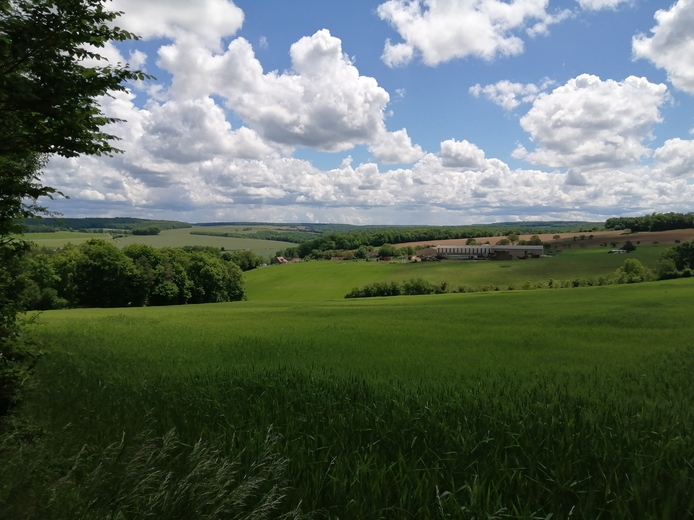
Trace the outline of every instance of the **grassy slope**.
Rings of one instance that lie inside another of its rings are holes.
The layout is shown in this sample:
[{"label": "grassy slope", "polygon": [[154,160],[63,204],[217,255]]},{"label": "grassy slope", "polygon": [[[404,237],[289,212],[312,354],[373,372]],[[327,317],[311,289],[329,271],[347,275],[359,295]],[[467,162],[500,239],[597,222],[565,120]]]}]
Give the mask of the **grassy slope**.
[{"label": "grassy slope", "polygon": [[[29,450],[0,451],[0,460],[14,456],[0,482],[0,514],[3,496],[10,499],[7,518],[20,518],[24,500],[37,506],[38,518],[106,518],[118,513],[129,517],[192,518],[188,503],[203,495],[219,501],[231,493],[219,483],[219,473],[230,458],[238,456],[240,476],[259,471],[270,430],[277,436],[268,449],[288,460],[284,472],[269,475],[270,484],[286,482],[289,489],[279,512],[300,504],[317,518],[489,518],[504,514],[511,518],[644,518],[683,518],[694,509],[692,496],[691,357],[685,357],[694,329],[690,316],[694,279],[665,282],[575,289],[311,302],[258,302],[143,309],[92,309],[45,312],[36,333],[50,352],[38,369],[41,385],[26,407],[25,416],[48,432],[47,451],[74,457],[44,461]],[[181,443],[165,451],[173,427]],[[224,454],[190,451],[201,443]],[[201,491],[179,496],[193,484]],[[680,356],[665,357],[678,349]]]},{"label": "grassy slope", "polygon": [[245,273],[247,294],[250,301],[340,299],[353,288],[379,281],[399,281],[414,278],[421,278],[435,283],[448,282],[453,289],[462,285],[475,288],[487,284],[503,287],[530,281],[562,280],[606,276],[610,275],[623,264],[626,258],[636,258],[649,267],[654,267],[666,246],[640,246],[630,256],[607,254],[606,248],[571,248],[551,258],[495,262],[483,261],[478,262],[458,261],[394,264],[371,262],[342,262],[322,261],[273,266]]},{"label": "grassy slope", "polygon": [[432,375],[467,376],[492,369],[506,368],[525,371],[590,368],[596,365],[618,365],[628,359],[688,345],[694,326],[689,319],[694,280],[682,280],[625,286],[611,286],[579,289],[442,295],[319,302],[242,302],[227,304],[131,309],[89,309],[46,312],[42,314],[40,332],[47,342],[79,354],[107,353],[151,359],[160,368],[206,370],[220,364],[237,367],[319,366],[338,371],[354,371],[401,377]]}]

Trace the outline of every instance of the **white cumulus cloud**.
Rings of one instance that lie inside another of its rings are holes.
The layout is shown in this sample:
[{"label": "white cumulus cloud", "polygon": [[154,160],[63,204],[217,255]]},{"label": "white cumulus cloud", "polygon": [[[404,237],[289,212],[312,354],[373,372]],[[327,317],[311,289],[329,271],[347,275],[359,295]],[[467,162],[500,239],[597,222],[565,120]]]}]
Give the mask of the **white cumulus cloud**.
[{"label": "white cumulus cloud", "polygon": [[521,118],[520,123],[537,147],[532,151],[527,151],[522,145],[517,148],[512,156],[527,160],[533,164],[556,168],[569,167],[597,168],[616,167],[635,163],[643,157],[649,155],[650,151],[643,143],[649,136],[653,125],[661,121],[660,107],[669,99],[666,85],[650,83],[647,79],[631,76],[620,82],[612,80],[602,80],[596,76],[583,74],[548,93],[543,93],[538,96],[529,112]]},{"label": "white cumulus cloud", "polygon": [[236,33],[242,26],[244,19],[244,12],[228,0],[197,0],[193,2],[186,0],[113,0],[112,10],[124,12],[117,22],[121,27],[134,33],[145,39],[160,38],[176,39],[182,37],[189,38],[193,36],[210,47],[216,48],[222,38]]},{"label": "white cumulus cloud", "polygon": [[383,56],[384,62],[390,66],[404,65],[410,61],[417,50],[425,64],[433,66],[453,59],[473,56],[488,60],[501,56],[517,55],[524,51],[524,43],[517,33],[524,31],[531,36],[544,33],[549,25],[560,21],[568,16],[568,10],[552,13],[548,12],[548,0],[512,0],[507,2],[499,0],[388,0],[376,8],[379,17],[390,24],[405,42],[394,44],[387,40]]},{"label": "white cumulus cloud", "polygon": [[479,84],[470,87],[469,92],[476,97],[483,96],[506,110],[513,110],[522,103],[529,103],[534,101],[540,93],[553,83],[549,80],[545,80],[540,85],[515,83],[507,80],[503,80],[494,84],[483,86]]},{"label": "white cumulus cloud", "polygon": [[[275,71],[265,73],[249,42],[242,38],[233,40],[224,54],[215,54],[199,47],[174,43],[160,49],[160,64],[174,75],[171,96],[193,98],[216,94],[224,98],[226,106],[266,140],[293,147],[310,147],[325,151],[338,151],[350,149],[357,144],[365,144],[384,131],[384,110],[391,97],[372,77],[363,76],[342,51],[341,40],[332,36],[327,30],[320,30],[311,36],[302,38],[291,46],[292,70],[282,73]],[[204,83],[198,79],[205,76]]]},{"label": "white cumulus cloud", "polygon": [[679,0],[668,10],[660,10],[655,13],[656,25],[651,30],[652,36],[639,35],[632,39],[633,58],[649,59],[656,67],[666,70],[668,78],[676,88],[694,95],[694,0]]},{"label": "white cumulus cloud", "polygon": [[424,153],[420,146],[413,144],[405,128],[394,132],[385,132],[381,134],[369,148],[379,161],[386,164],[405,163],[413,163],[423,157]]},{"label": "white cumulus cloud", "polygon": [[627,3],[633,0],[577,0],[582,9],[590,11],[596,11],[606,9],[615,9],[622,4]]},{"label": "white cumulus cloud", "polygon": [[440,148],[439,157],[443,166],[448,167],[464,169],[480,169],[486,164],[484,151],[475,145],[466,140],[460,141],[451,139],[441,142]]},{"label": "white cumulus cloud", "polygon": [[666,140],[663,146],[655,150],[654,155],[657,170],[667,176],[673,177],[694,178],[694,140],[685,140],[678,138]]}]

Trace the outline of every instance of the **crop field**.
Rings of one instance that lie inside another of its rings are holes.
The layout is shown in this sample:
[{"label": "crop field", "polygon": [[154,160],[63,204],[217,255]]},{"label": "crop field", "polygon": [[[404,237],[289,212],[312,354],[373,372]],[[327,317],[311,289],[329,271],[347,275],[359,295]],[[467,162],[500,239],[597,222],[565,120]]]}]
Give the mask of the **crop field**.
[{"label": "crop field", "polygon": [[39,381],[22,412],[39,444],[15,436],[0,446],[0,462],[6,470],[0,480],[0,516],[7,518],[262,518],[458,518],[662,519],[690,517],[694,512],[694,398],[691,306],[694,279],[622,286],[333,301],[265,301],[163,308],[70,310],[43,312],[31,333],[48,353],[37,367]]},{"label": "crop field", "polygon": [[344,297],[351,289],[376,282],[401,281],[414,278],[420,278],[433,283],[447,282],[454,289],[462,286],[476,288],[486,285],[498,286],[502,289],[525,282],[546,282],[551,278],[555,280],[585,279],[611,275],[628,258],[636,258],[648,267],[654,268],[660,255],[669,247],[662,245],[637,246],[637,250],[628,255],[608,254],[606,248],[588,248],[572,247],[551,258],[505,261],[454,261],[411,263],[394,263],[355,261],[322,261],[270,266],[245,273],[247,296],[250,301],[339,299]]},{"label": "crop field", "polygon": [[[192,235],[190,231],[210,230],[219,228],[194,227],[162,231],[159,235],[150,236],[144,235],[127,235],[113,241],[119,248],[134,243],[147,244],[157,248],[165,247],[208,246],[230,250],[248,249],[261,256],[268,258],[278,250],[288,247],[289,243],[284,242],[239,238],[218,237],[214,236]],[[26,235],[26,238],[40,246],[53,247],[61,247],[68,243],[78,244],[93,238],[110,239],[110,235],[101,233],[61,232],[54,233],[37,233]],[[232,226],[232,229],[244,229],[238,226]]]}]

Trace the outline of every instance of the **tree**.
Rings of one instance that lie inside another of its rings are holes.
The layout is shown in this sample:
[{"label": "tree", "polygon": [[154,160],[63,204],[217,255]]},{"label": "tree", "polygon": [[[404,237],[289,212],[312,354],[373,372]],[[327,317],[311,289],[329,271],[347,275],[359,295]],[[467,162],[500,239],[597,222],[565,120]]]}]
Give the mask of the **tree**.
[{"label": "tree", "polygon": [[636,250],[636,246],[630,241],[628,239],[622,247],[622,249],[628,252],[632,252]]},{"label": "tree", "polygon": [[618,268],[615,272],[617,283],[636,283],[653,280],[653,274],[651,270],[646,267],[637,259],[627,259],[624,263],[622,267]]},{"label": "tree", "polygon": [[143,73],[121,65],[89,66],[86,62],[103,60],[98,51],[110,41],[125,41],[137,37],[111,24],[121,13],[105,10],[103,0],[0,0],[0,378],[3,382],[0,392],[0,414],[5,412],[16,398],[15,394],[21,380],[16,381],[17,367],[8,364],[10,359],[19,359],[17,315],[23,310],[13,296],[19,289],[20,278],[15,271],[27,249],[26,243],[15,236],[21,231],[21,219],[46,212],[38,203],[39,198],[56,194],[56,190],[41,184],[40,172],[48,157],[53,154],[70,157],[86,154],[109,154],[119,151],[110,143],[117,138],[103,131],[105,125],[119,120],[103,115],[98,100],[100,96],[126,90],[124,82],[148,77]]},{"label": "tree", "polygon": [[507,239],[512,243],[515,243],[519,241],[519,237],[518,234],[514,233],[511,233],[507,235]]},{"label": "tree", "polygon": [[476,245],[477,243],[476,239],[472,237],[466,240],[466,245]]}]

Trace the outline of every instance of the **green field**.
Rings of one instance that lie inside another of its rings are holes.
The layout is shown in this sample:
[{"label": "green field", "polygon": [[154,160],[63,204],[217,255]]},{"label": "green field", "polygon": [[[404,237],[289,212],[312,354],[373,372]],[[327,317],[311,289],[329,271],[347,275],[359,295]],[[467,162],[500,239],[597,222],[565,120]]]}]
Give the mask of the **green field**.
[{"label": "green field", "polygon": [[180,307],[52,311],[42,314],[32,333],[48,352],[37,368],[38,384],[20,416],[32,429],[2,442],[0,460],[6,470],[0,480],[0,517],[9,518],[276,518],[299,509],[310,518],[632,518],[685,518],[694,512],[694,398],[691,306],[694,279],[624,286],[335,301],[244,302]]},{"label": "green field", "polygon": [[422,278],[433,283],[447,282],[454,289],[462,286],[477,288],[486,285],[498,286],[502,289],[527,281],[536,282],[546,282],[551,278],[558,280],[586,279],[612,275],[624,262],[626,258],[636,258],[649,268],[655,267],[659,257],[668,247],[659,245],[640,246],[630,255],[609,255],[606,248],[573,248],[549,258],[507,261],[450,261],[415,263],[393,263],[354,261],[319,261],[270,266],[245,273],[247,296],[250,301],[341,299],[352,289],[376,282],[391,281],[401,281],[414,278]]},{"label": "green field", "polygon": [[[192,235],[191,231],[217,230],[217,228],[199,227],[193,227],[189,228],[175,229],[163,231],[158,235],[151,236],[141,235],[127,235],[113,241],[119,248],[134,243],[147,244],[157,248],[165,247],[208,246],[230,250],[248,249],[263,257],[270,258],[276,251],[289,247],[290,243],[285,242],[250,239]],[[35,233],[24,236],[38,245],[52,248],[61,247],[68,243],[79,244],[93,238],[101,238],[111,240],[110,235],[101,233],[61,232],[54,233]]]}]

